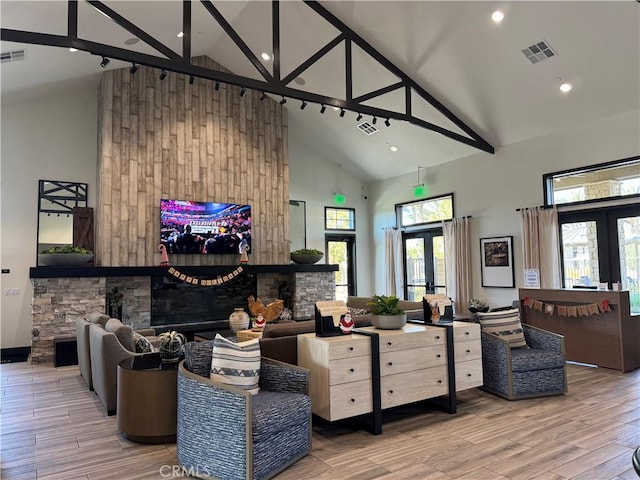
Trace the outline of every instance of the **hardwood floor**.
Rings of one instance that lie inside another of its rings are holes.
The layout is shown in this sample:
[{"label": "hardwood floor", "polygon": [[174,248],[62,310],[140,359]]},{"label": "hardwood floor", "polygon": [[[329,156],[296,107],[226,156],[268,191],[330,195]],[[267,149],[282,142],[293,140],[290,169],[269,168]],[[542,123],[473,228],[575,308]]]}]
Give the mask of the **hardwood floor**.
[{"label": "hardwood floor", "polygon": [[[334,424],[317,423],[314,428],[312,453],[276,477],[280,480],[320,479],[500,479],[538,479],[543,480],[580,479],[638,479],[631,465],[631,453],[640,443],[640,370],[625,374],[610,370],[568,365],[569,392],[566,396],[509,402],[476,389],[462,393],[457,414],[452,415],[420,405],[386,413],[382,436],[373,436],[354,422]],[[37,479],[41,480],[158,479],[179,477],[179,471],[172,475],[176,451],[176,445],[142,445],[125,440],[116,430],[116,417],[106,417],[98,398],[85,387],[77,366],[57,368],[26,363],[0,364],[1,478],[7,480]]]}]

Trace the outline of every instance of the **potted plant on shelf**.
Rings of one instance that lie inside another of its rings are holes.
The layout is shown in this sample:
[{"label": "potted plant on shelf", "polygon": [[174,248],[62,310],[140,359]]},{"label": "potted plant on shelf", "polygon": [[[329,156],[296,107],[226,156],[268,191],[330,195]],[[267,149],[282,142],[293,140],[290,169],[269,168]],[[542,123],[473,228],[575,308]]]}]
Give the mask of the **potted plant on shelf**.
[{"label": "potted plant on shelf", "polygon": [[371,320],[373,325],[379,329],[400,329],[406,324],[406,313],[398,307],[399,298],[395,296],[373,295],[373,301],[367,304],[372,306],[371,311]]},{"label": "potted plant on shelf", "polygon": [[184,335],[175,331],[161,333],[158,337],[158,347],[161,359],[166,363],[174,363],[179,361],[182,355],[186,339]]},{"label": "potted plant on shelf", "polygon": [[468,310],[472,313],[474,314],[480,312],[487,312],[489,309],[489,304],[481,300],[474,298],[472,298],[468,303]]},{"label": "potted plant on shelf", "polygon": [[47,266],[77,266],[85,264],[93,258],[93,252],[87,249],[68,245],[62,245],[43,250],[38,256],[38,263]]},{"label": "potted plant on shelf", "polygon": [[320,251],[315,249],[308,249],[299,249],[291,252],[290,256],[292,261],[297,264],[313,264],[321,260],[324,254]]}]

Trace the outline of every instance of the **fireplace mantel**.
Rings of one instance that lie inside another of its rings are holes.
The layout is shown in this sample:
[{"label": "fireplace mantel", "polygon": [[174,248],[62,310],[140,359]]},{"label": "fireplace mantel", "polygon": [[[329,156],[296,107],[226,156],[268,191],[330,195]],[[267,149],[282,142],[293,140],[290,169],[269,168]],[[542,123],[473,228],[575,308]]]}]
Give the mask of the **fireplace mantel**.
[{"label": "fireplace mantel", "polygon": [[[153,266],[130,266],[126,267],[30,267],[30,278],[69,278],[92,277],[122,277],[145,276],[161,276],[165,274],[169,267]],[[271,273],[286,274],[308,272],[329,272],[338,271],[339,267],[337,264],[287,264],[261,265],[247,264],[242,266],[245,272],[250,274],[263,273]],[[209,266],[174,266],[180,271],[190,275],[224,275],[239,265],[211,265]]]}]

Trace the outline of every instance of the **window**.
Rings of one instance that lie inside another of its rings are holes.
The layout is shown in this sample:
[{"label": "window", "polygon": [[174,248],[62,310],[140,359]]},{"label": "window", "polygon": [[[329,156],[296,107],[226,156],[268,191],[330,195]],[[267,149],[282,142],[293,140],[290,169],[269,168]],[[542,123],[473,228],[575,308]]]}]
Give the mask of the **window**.
[{"label": "window", "polygon": [[349,208],[341,208],[325,207],[325,230],[342,230],[355,231],[355,209]]},{"label": "window", "polygon": [[347,301],[347,297],[355,295],[355,234],[326,234],[325,238],[326,242],[327,260],[327,264],[335,264],[339,265],[339,270],[335,272],[335,299]]},{"label": "window", "polygon": [[442,196],[396,205],[396,208],[398,225],[402,227],[408,227],[417,225],[421,225],[448,220],[453,218],[453,194],[449,194]]},{"label": "window", "polygon": [[552,173],[544,175],[543,179],[545,191],[545,205],[557,205],[584,202],[594,202],[599,200],[640,195],[640,157],[633,157],[612,162],[559,172]]}]

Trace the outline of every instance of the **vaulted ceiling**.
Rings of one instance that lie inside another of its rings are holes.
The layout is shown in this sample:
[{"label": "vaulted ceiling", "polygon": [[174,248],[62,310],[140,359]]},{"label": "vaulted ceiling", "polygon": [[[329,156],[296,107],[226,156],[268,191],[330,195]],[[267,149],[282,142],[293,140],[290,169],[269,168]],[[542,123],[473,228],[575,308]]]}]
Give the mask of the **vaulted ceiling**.
[{"label": "vaulted ceiling", "polygon": [[[497,150],[502,146],[640,108],[640,4],[634,0],[569,2],[395,1],[320,1],[321,5],[441,103]],[[321,115],[319,105],[310,104],[302,111],[298,100],[290,99],[282,108],[289,108],[289,123],[308,148],[334,161],[367,182],[388,178],[483,151],[408,122],[392,119],[388,128],[381,118],[375,126],[379,131],[367,137],[356,125],[373,119],[370,114],[357,121],[357,112],[347,111],[343,118],[330,107]],[[2,63],[0,88],[3,103],[31,99],[87,84],[96,85],[101,71],[100,58],[85,52],[70,53],[67,49],[1,41],[2,52],[25,49],[26,59]],[[280,63],[283,77],[336,36],[337,29],[301,1],[280,2]],[[192,55],[208,55],[237,75],[260,79],[260,74],[199,1],[192,3]],[[181,52],[182,1],[104,1],[106,5],[176,52]],[[260,59],[261,52],[272,53],[271,2],[255,1],[212,2],[269,72],[274,61]],[[1,27],[65,35],[67,31],[67,1],[11,1],[0,2]],[[345,50],[339,45],[299,75],[291,87],[339,99],[345,98]],[[158,51],[141,41],[130,45],[134,36],[87,3],[78,1],[78,37],[156,56]],[[354,97],[392,84],[398,78],[357,48],[352,56]],[[415,103],[412,110],[424,120],[459,132],[459,128],[430,106]],[[553,48],[554,56],[533,64],[521,50],[543,41]],[[390,110],[402,108],[405,98],[401,91],[392,91],[368,104]],[[489,16],[499,8],[506,16],[498,25]],[[558,89],[562,82],[572,82],[574,89],[565,95]],[[107,68],[130,67],[128,63],[112,60]]]}]

